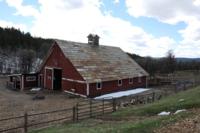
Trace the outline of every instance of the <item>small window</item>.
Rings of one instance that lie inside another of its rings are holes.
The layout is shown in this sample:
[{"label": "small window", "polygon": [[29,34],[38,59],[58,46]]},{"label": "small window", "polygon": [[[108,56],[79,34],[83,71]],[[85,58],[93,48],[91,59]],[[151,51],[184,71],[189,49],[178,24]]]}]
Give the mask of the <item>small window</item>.
[{"label": "small window", "polygon": [[97,82],[96,87],[98,89],[102,89],[102,83],[101,82]]},{"label": "small window", "polygon": [[122,80],[118,80],[118,86],[122,86]]},{"label": "small window", "polygon": [[132,84],[133,82],[133,78],[129,78],[129,84]]}]

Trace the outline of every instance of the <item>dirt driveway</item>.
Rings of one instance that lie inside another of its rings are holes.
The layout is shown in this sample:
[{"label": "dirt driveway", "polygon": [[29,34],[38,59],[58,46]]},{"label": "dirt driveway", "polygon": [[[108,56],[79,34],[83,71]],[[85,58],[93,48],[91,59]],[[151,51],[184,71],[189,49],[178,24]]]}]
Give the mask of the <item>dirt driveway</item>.
[{"label": "dirt driveway", "polygon": [[14,116],[22,115],[26,111],[29,113],[41,112],[55,110],[72,107],[77,101],[81,100],[81,98],[72,98],[67,94],[63,92],[52,93],[46,92],[42,95],[46,96],[44,100],[35,100],[31,99],[33,98],[35,94],[27,94],[27,92],[23,92],[10,90],[5,87],[6,83],[6,77],[0,77],[0,119],[9,117]]}]

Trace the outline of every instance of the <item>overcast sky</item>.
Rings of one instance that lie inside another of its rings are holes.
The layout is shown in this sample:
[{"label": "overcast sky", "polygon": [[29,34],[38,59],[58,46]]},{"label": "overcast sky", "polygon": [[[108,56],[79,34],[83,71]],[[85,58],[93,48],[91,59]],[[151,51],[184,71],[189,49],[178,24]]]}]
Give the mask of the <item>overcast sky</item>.
[{"label": "overcast sky", "polygon": [[200,0],[0,0],[0,27],[14,27],[19,28],[23,31],[28,32],[35,36],[49,38],[54,38],[82,42],[87,42],[86,36],[90,33],[98,34],[100,37],[100,45],[108,45],[117,46],[121,48],[125,51],[138,54],[142,56],[147,56],[160,57],[165,56],[168,50],[172,49],[177,57],[200,57]]}]

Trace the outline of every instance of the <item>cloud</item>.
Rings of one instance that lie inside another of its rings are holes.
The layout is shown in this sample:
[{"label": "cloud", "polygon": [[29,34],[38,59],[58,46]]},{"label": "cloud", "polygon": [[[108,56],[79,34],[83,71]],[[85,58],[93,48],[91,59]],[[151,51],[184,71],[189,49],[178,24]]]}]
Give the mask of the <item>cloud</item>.
[{"label": "cloud", "polygon": [[114,4],[119,4],[120,1],[118,0],[113,0]]},{"label": "cloud", "polygon": [[16,8],[17,12],[16,11],[15,15],[28,16],[32,16],[36,17],[39,13],[40,12],[33,7],[34,6],[28,5],[23,5],[23,0],[6,0],[6,2],[8,5],[8,6]]},{"label": "cloud", "polygon": [[31,33],[37,36],[42,36],[48,38],[58,38],[68,40],[76,41],[87,42],[87,38],[86,38],[89,33],[95,33],[100,35],[100,43],[104,45],[108,45],[117,46],[128,52],[140,54],[140,55],[163,56],[168,50],[172,48],[175,41],[168,37],[163,37],[157,38],[152,35],[146,33],[142,28],[134,26],[129,22],[125,20],[111,16],[109,13],[103,14],[99,8],[101,6],[101,2],[98,0],[90,0],[90,2],[86,1],[78,0],[75,3],[73,2],[61,0],[53,1],[55,0],[39,0],[40,5],[40,14],[35,19],[34,25],[31,29]]},{"label": "cloud", "polygon": [[[29,28],[31,33],[35,36],[39,36],[47,38],[55,38],[83,42],[87,42],[87,38],[86,38],[89,33],[95,33],[100,35],[100,44],[104,45],[108,45],[117,46],[128,52],[139,54],[143,56],[151,56],[158,57],[165,56],[165,53],[170,49],[176,49],[177,42],[171,38],[166,36],[160,37],[156,37],[150,34],[145,32],[141,27],[134,26],[133,24],[126,20],[112,16],[109,12],[104,13],[99,9],[102,5],[102,0],[67,0],[38,0],[39,5],[40,5],[38,9],[33,8],[33,6],[29,5],[23,5],[23,0],[15,0],[17,1],[6,0],[10,7],[15,7],[18,15],[25,16],[34,16],[33,26]],[[141,13],[138,12],[138,16],[143,15],[146,11],[138,6],[138,10],[141,10]],[[22,11],[26,9],[25,7],[28,7],[30,11],[26,14]],[[179,34],[183,34],[187,31],[182,30]],[[144,5],[141,2],[141,7]]]},{"label": "cloud", "polygon": [[178,31],[183,38],[184,39],[179,42],[177,42],[177,47],[174,49],[177,56],[190,57],[199,57],[200,55],[198,51],[200,51],[199,43],[200,41],[200,0],[180,0],[182,1],[166,0],[159,1],[155,0],[147,0],[149,1],[143,0],[126,0],[126,4],[128,13],[132,16],[135,17],[142,17],[140,16],[146,17],[150,17],[155,19],[161,22],[171,24],[173,25],[179,23],[179,22],[183,22],[187,25],[185,29]]},{"label": "cloud", "polygon": [[169,0],[164,0],[160,1],[154,0],[147,0],[149,1],[143,0],[126,0],[127,9],[129,14],[135,17],[139,17],[142,16],[155,18],[160,21],[163,22],[171,24],[175,24],[182,21],[187,22],[190,17],[190,16],[194,16],[200,18],[199,11],[200,13],[200,5],[196,3],[200,3],[199,0],[183,0],[179,1]]}]

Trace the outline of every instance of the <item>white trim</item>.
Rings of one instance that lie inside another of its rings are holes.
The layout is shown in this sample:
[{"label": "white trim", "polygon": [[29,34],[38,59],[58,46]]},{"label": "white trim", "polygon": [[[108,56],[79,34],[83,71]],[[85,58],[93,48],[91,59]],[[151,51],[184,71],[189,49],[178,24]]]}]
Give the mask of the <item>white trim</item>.
[{"label": "white trim", "polygon": [[[96,84],[96,88],[97,90],[101,90],[102,88],[102,82],[97,82]],[[98,87],[98,84],[100,84],[100,87]]]},{"label": "white trim", "polygon": [[[118,86],[122,86],[122,79],[120,79],[118,81]],[[119,84],[119,81],[121,80],[121,84]]]},{"label": "white trim", "polygon": [[87,96],[81,94],[75,93],[70,91],[64,90],[64,92],[71,94],[80,96],[86,98]]},{"label": "white trim", "polygon": [[87,89],[87,96],[89,96],[89,83],[87,83],[86,86],[87,86],[86,91]]},{"label": "white trim", "polygon": [[25,90],[24,89],[24,75],[22,75],[21,80],[21,91]]},{"label": "white trim", "polygon": [[133,78],[129,78],[129,84],[133,84]]},{"label": "white trim", "polygon": [[72,79],[62,78],[62,80],[74,82],[80,83],[84,83],[85,85],[86,81],[76,80]]},{"label": "white trim", "polygon": [[148,80],[146,75],[145,79],[146,77],[146,88],[148,88]]},{"label": "white trim", "polygon": [[54,68],[52,67],[46,66],[45,69],[49,69],[52,70]]}]

